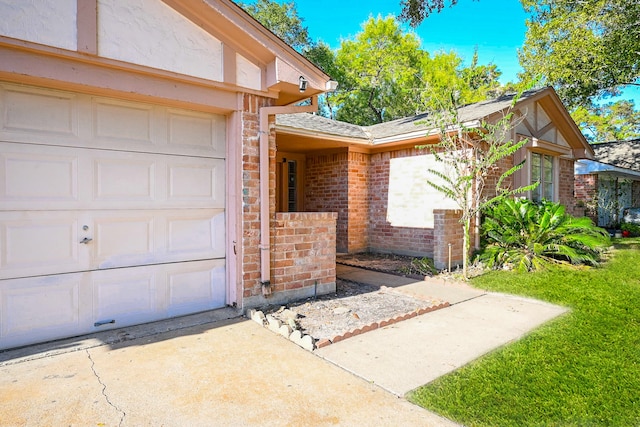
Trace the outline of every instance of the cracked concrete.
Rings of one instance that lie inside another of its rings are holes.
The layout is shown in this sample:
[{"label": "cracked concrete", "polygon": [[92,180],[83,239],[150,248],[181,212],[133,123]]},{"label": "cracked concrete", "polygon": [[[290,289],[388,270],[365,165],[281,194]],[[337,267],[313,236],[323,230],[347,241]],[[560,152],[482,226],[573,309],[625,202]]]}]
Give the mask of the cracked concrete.
[{"label": "cracked concrete", "polygon": [[122,426],[122,425],[126,416],[126,412],[113,403],[110,399],[106,391],[107,390],[107,386],[102,380],[97,372],[95,368],[95,362],[92,357],[89,349],[85,349],[87,356],[91,363],[91,369],[99,383],[102,385],[102,393],[107,403],[115,409],[122,414],[119,424],[117,425]]},{"label": "cracked concrete", "polygon": [[373,425],[452,426],[450,422],[383,391],[378,387],[319,358],[250,320],[237,319],[202,325],[89,349],[0,365],[0,426],[228,426]]}]

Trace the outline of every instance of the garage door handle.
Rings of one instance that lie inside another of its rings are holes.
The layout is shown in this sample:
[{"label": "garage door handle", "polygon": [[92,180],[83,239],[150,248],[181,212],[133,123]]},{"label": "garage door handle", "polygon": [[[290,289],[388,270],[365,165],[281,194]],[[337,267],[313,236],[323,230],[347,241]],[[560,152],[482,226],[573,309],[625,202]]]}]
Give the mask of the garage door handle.
[{"label": "garage door handle", "polygon": [[92,238],[88,238],[87,237],[83,238],[80,242],[82,244],[88,244],[91,240],[92,242]]}]

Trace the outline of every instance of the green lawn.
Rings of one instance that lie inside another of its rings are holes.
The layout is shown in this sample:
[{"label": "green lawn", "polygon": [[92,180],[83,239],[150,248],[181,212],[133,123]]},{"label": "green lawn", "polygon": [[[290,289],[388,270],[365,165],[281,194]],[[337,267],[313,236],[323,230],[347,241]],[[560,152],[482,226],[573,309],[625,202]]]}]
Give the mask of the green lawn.
[{"label": "green lawn", "polygon": [[619,241],[610,261],[597,269],[564,269],[535,273],[493,272],[474,279],[472,283],[480,288],[531,297],[570,307],[571,312],[540,328],[521,340],[498,350],[459,370],[411,393],[408,397],[414,403],[468,426],[640,426],[640,239],[624,239]]}]

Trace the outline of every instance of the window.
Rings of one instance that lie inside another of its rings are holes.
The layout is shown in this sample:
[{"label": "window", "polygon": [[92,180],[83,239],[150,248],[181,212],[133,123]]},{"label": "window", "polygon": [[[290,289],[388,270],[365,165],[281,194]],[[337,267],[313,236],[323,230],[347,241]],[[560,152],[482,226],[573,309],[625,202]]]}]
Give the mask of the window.
[{"label": "window", "polygon": [[533,201],[538,202],[544,199],[545,200],[554,201],[555,199],[554,195],[555,189],[554,183],[555,179],[554,163],[554,159],[551,155],[536,153],[531,153],[531,183],[539,182],[539,185],[531,193],[531,197]]}]

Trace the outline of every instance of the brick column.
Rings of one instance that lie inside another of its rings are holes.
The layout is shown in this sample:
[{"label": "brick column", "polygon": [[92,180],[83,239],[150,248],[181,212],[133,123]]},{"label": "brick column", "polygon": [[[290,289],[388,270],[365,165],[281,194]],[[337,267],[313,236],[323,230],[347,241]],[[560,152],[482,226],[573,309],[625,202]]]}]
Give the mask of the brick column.
[{"label": "brick column", "polygon": [[449,262],[449,244],[451,244],[451,268],[461,265],[463,260],[463,237],[464,235],[462,225],[459,221],[463,212],[459,210],[439,209],[433,210],[434,218],[434,253],[433,258],[435,267],[440,270],[447,269]]}]

